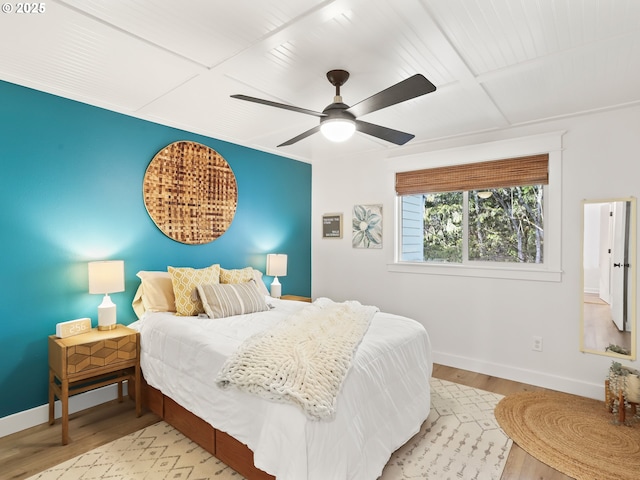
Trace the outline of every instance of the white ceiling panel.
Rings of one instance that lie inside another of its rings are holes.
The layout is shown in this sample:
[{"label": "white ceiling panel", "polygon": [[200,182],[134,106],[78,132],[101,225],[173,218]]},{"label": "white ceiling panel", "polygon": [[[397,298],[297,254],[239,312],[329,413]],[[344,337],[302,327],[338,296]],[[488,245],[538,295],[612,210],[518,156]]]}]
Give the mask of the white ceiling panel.
[{"label": "white ceiling panel", "polygon": [[432,94],[392,107],[387,110],[373,113],[366,117],[367,121],[395,128],[415,134],[416,138],[411,143],[416,143],[443,138],[459,136],[464,132],[477,132],[502,128],[508,125],[502,114],[496,110],[486,95],[478,96],[475,88],[466,88],[462,84],[438,90]]},{"label": "white ceiling panel", "polygon": [[631,36],[628,42],[620,43],[614,40],[609,40],[567,53],[550,57],[543,62],[536,62],[510,75],[502,75],[485,83],[485,88],[497,104],[502,105],[502,109],[510,123],[519,124],[550,118],[566,116],[568,112],[572,114],[637,103],[638,96],[634,89],[640,78],[640,38]]},{"label": "white ceiling panel", "polygon": [[586,45],[640,29],[640,2],[633,0],[535,0],[432,0],[427,2],[436,20],[458,52],[476,75],[504,68],[544,56]]},{"label": "white ceiling panel", "polygon": [[281,28],[309,10],[321,4],[322,0],[235,0],[231,1],[191,0],[185,1],[161,0],[57,0],[130,34],[205,66],[211,67],[229,58]]},{"label": "white ceiling panel", "polygon": [[55,3],[48,3],[44,14],[5,14],[0,17],[0,78],[27,86],[109,108],[135,110],[201,72],[202,68],[113,29]]},{"label": "white ceiling panel", "polygon": [[[0,79],[187,130],[311,162],[327,157],[364,155],[419,148],[420,144],[447,138],[640,103],[640,0],[237,0],[225,3],[219,0],[49,0],[43,14],[20,15],[12,12],[0,15]],[[436,85],[436,92],[365,115],[364,120],[416,135],[405,148],[359,133],[345,143],[331,144],[318,133],[286,148],[275,146],[318,124],[317,117],[229,98],[238,93],[319,111],[333,102],[334,88],[324,76],[331,69],[346,69],[352,74],[341,90],[345,104],[352,105],[419,72]]]},{"label": "white ceiling panel", "polygon": [[[420,46],[420,37],[404,27],[404,19],[398,14],[396,3],[360,1],[343,2],[345,8],[338,8],[333,4],[315,12],[299,22],[284,29],[268,41],[257,45],[236,56],[221,68],[240,83],[247,86],[246,94],[268,96],[271,100],[298,105],[315,110],[321,110],[333,101],[334,88],[325,78],[326,72],[333,69],[347,69],[352,76],[342,90],[345,103],[352,104],[418,72],[430,71],[429,77],[435,85],[454,80],[439,63],[438,58]],[[371,67],[380,64],[384,69]]]}]

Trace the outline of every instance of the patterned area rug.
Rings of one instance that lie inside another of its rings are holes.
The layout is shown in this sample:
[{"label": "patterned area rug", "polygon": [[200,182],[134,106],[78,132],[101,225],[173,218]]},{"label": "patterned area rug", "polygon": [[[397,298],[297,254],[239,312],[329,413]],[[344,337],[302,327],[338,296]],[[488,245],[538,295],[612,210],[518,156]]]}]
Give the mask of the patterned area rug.
[{"label": "patterned area rug", "polygon": [[431,410],[419,433],[393,454],[383,471],[381,480],[429,479],[486,480],[500,479],[511,447],[512,442],[499,427],[493,413],[495,406],[504,396],[437,379],[432,379]]},{"label": "patterned area rug", "polygon": [[[501,430],[492,412],[503,396],[438,379],[432,379],[432,403],[430,415],[416,435],[392,455],[383,472],[380,480],[439,479],[462,479],[487,480],[501,477],[512,442]],[[152,479],[193,480],[244,480],[241,476],[164,422],[160,422],[86,453],[32,477],[27,480],[148,480]]]}]

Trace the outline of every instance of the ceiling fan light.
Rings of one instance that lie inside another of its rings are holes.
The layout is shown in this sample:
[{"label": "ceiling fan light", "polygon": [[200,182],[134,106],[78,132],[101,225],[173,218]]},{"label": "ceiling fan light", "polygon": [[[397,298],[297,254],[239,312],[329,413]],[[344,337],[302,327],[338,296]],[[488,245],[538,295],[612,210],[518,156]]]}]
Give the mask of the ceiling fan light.
[{"label": "ceiling fan light", "polygon": [[336,118],[334,119],[327,119],[321,123],[320,129],[325,138],[333,142],[340,142],[345,141],[351,137],[356,130],[356,126],[353,120],[346,118]]}]

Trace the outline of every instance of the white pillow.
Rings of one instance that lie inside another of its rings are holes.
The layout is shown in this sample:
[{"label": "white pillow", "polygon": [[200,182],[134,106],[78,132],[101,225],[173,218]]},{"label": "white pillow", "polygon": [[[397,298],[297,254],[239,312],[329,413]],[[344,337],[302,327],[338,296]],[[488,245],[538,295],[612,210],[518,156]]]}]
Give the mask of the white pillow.
[{"label": "white pillow", "polygon": [[141,297],[144,310],[158,312],[176,312],[175,299],[171,277],[167,271],[140,271],[136,274],[141,280]]},{"label": "white pillow", "polygon": [[270,295],[270,294],[265,284],[263,279],[263,275],[261,271],[254,269],[254,279],[259,290],[263,295]]}]

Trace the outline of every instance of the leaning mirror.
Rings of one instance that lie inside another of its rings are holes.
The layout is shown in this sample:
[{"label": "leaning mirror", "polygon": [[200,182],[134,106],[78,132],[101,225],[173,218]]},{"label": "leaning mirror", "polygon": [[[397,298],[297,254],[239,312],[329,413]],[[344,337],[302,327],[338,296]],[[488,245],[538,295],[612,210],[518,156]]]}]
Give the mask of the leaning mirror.
[{"label": "leaning mirror", "polygon": [[636,199],[632,197],[583,202],[583,273],[581,341],[581,351],[634,360],[636,356],[636,238]]}]

